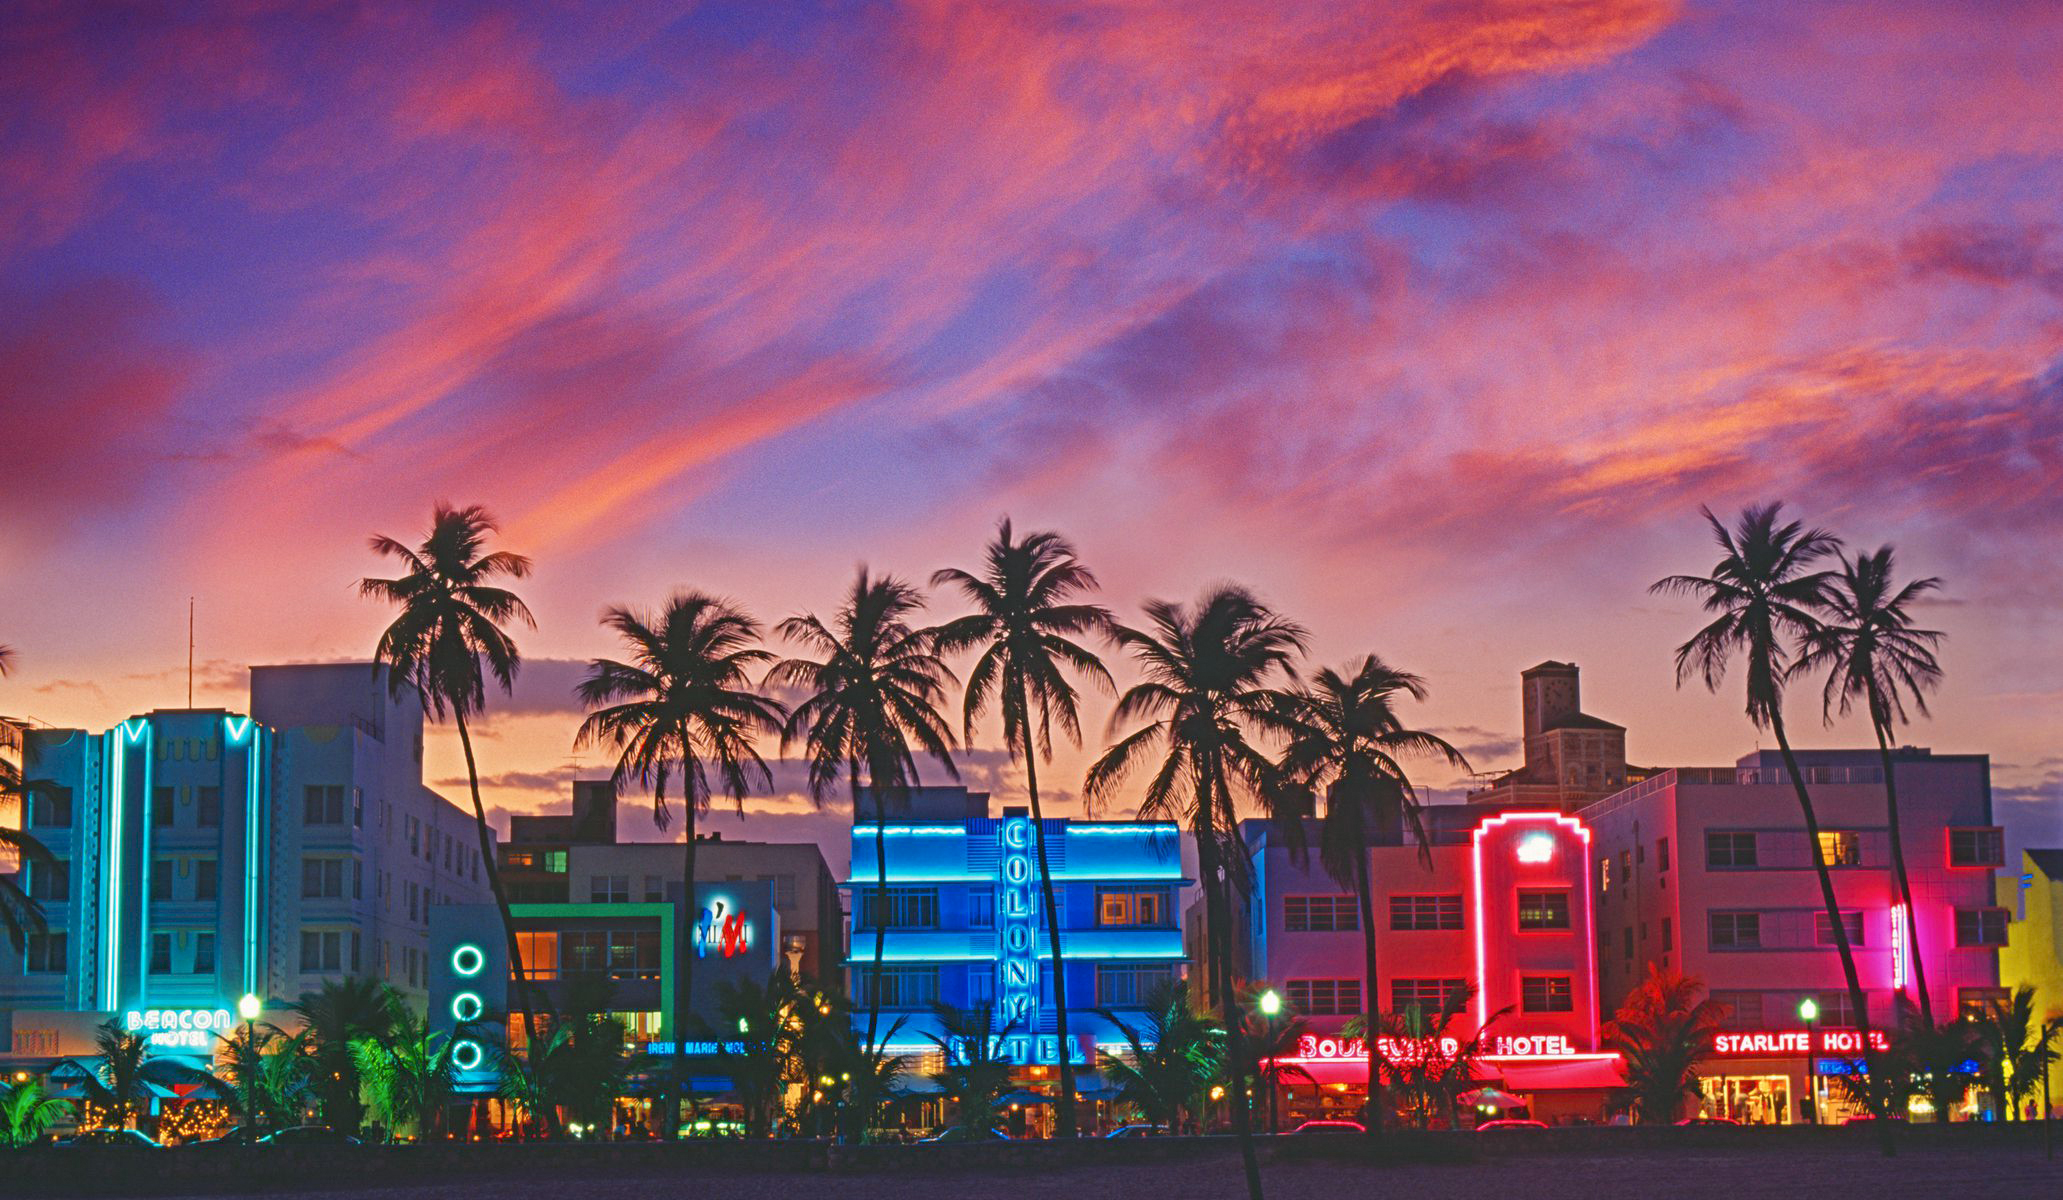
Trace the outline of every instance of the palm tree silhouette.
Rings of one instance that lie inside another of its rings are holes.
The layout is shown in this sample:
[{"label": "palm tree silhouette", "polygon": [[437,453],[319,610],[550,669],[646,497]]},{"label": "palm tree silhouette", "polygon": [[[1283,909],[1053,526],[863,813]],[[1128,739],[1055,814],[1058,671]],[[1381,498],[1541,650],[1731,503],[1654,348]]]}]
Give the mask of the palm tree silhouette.
[{"label": "palm tree silhouette", "polygon": [[916,754],[920,750],[939,761],[950,777],[958,778],[951,756],[952,732],[942,713],[946,683],[958,681],[936,652],[936,636],[911,624],[924,605],[917,589],[893,576],[871,577],[864,565],[830,626],[812,614],[789,617],[776,632],[822,658],[789,658],[775,665],[765,681],[771,688],[795,687],[807,695],[791,712],[781,734],[784,748],[799,738],[804,742],[811,796],[821,804],[842,772],[849,784],[855,823],[863,820],[859,782],[864,768],[873,802],[876,860],[873,976],[868,990],[867,1052],[876,1052],[888,902],[884,824],[890,811],[907,807],[909,790],[919,782]]},{"label": "palm tree silhouette", "polygon": [[[1371,1025],[1380,1022],[1376,924],[1369,852],[1378,839],[1394,831],[1408,832],[1424,865],[1431,868],[1429,841],[1421,819],[1419,797],[1399,759],[1405,756],[1441,758],[1465,772],[1469,769],[1464,755],[1439,736],[1405,727],[1394,706],[1401,694],[1423,702],[1427,694],[1423,680],[1369,655],[1343,673],[1326,667],[1292,694],[1289,737],[1279,763],[1284,775],[1298,790],[1281,822],[1295,855],[1304,857],[1308,798],[1323,790],[1327,805],[1318,832],[1320,862],[1338,884],[1355,889],[1363,941],[1366,1014]],[[1384,1120],[1378,1042],[1366,1038],[1368,1082],[1366,1130],[1378,1137]]]},{"label": "palm tree silhouette", "polygon": [[[1254,744],[1254,734],[1284,731],[1288,696],[1276,683],[1291,678],[1290,661],[1306,647],[1303,627],[1277,616],[1241,586],[1223,584],[1206,592],[1193,608],[1158,600],[1146,602],[1147,630],[1120,627],[1115,634],[1144,676],[1121,696],[1111,717],[1111,730],[1140,719],[1147,723],[1113,743],[1089,769],[1084,790],[1092,804],[1110,800],[1128,776],[1158,751],[1163,755],[1148,781],[1138,814],[1143,819],[1175,819],[1187,824],[1195,839],[1206,904],[1206,933],[1211,982],[1229,1041],[1228,1061],[1243,1065],[1241,1004],[1231,981],[1231,893],[1245,888],[1249,864],[1238,838],[1235,790],[1263,794],[1276,787],[1277,771],[1267,755]],[[1251,1199],[1260,1200],[1261,1189],[1245,1086],[1237,1084],[1227,1092]]]},{"label": "palm tree silhouette", "polygon": [[382,634],[375,652],[375,669],[385,665],[391,695],[412,688],[428,714],[437,719],[452,716],[464,751],[481,861],[502,921],[516,995],[527,1037],[539,1031],[507,898],[493,851],[493,838],[481,800],[478,772],[466,718],[485,709],[487,676],[507,695],[520,665],[520,652],[502,626],[516,620],[534,629],[534,618],[518,596],[492,583],[498,578],[521,579],[530,574],[530,559],[504,550],[482,554],[487,539],[498,527],[484,507],[459,508],[439,501],[426,538],[414,549],[382,534],[370,538],[370,547],[379,555],[401,560],[407,573],[393,579],[365,578],[358,585],[362,596],[398,605],[400,612]]},{"label": "palm tree silhouette", "polygon": [[1650,961],[1644,981],[1632,991],[1602,1029],[1602,1041],[1621,1052],[1636,1119],[1643,1124],[1674,1124],[1686,1100],[1701,1096],[1699,1065],[1712,1054],[1714,1035],[1724,1030],[1730,1007],[1708,997],[1702,978],[1675,970],[1665,970]]},{"label": "palm tree silhouette", "polygon": [[1829,604],[1832,572],[1812,568],[1839,548],[1838,539],[1824,531],[1781,520],[1781,502],[1746,508],[1731,530],[1706,508],[1700,509],[1724,553],[1709,576],[1668,576],[1651,586],[1650,593],[1691,595],[1715,618],[1676,650],[1677,686],[1695,674],[1714,692],[1721,685],[1730,659],[1737,653],[1746,659],[1746,710],[1753,726],[1772,732],[1801,810],[1826,913],[1837,948],[1866,1059],[1871,1047],[1869,1011],[1824,851],[1817,815],[1786,730],[1782,714],[1783,686],[1794,668],[1794,643],[1809,640],[1820,626],[1815,611]]},{"label": "palm tree silhouette", "polygon": [[[778,736],[787,712],[780,704],[756,692],[748,673],[774,656],[760,646],[761,626],[735,604],[692,590],[673,595],[659,614],[618,606],[607,610],[601,623],[616,632],[632,652],[630,663],[594,658],[577,694],[590,711],[577,734],[575,750],[602,744],[618,754],[612,782],[618,789],[631,782],[652,789],[654,824],[666,831],[673,821],[668,796],[677,781],[683,809],[686,919],[681,922],[675,979],[675,1037],[680,1039],[691,1009],[698,815],[706,811],[716,790],[728,794],[741,814],[744,796],[755,784],[770,791],[772,778],[753,741],[757,735]],[[677,1082],[685,1084],[686,1054],[675,1055]],[[670,1122],[677,1137],[680,1118],[677,1103]]]},{"label": "palm tree silhouette", "polygon": [[1896,586],[1892,547],[1886,544],[1873,554],[1861,554],[1852,560],[1838,550],[1841,571],[1831,577],[1823,603],[1822,623],[1808,634],[1795,673],[1824,669],[1829,673],[1823,691],[1823,713],[1830,724],[1836,714],[1847,715],[1858,699],[1865,705],[1877,741],[1886,792],[1890,849],[1903,908],[1922,1020],[1931,1026],[1933,1018],[1902,838],[1892,754],[1892,725],[1907,723],[1907,705],[1927,716],[1925,693],[1939,685],[1943,672],[1933,652],[1944,636],[1941,632],[1914,627],[1911,609],[1920,598],[1942,587],[1940,578],[1926,577]]},{"label": "palm tree silhouette", "polygon": [[1115,691],[1108,672],[1097,655],[1074,639],[1086,634],[1109,636],[1114,624],[1107,609],[1075,600],[1098,586],[1094,576],[1080,561],[1072,544],[1054,532],[1033,532],[1017,542],[1007,516],[986,548],[979,574],[957,569],[942,569],[932,576],[933,587],[957,587],[977,610],[936,630],[938,652],[947,655],[983,648],[964,688],[964,737],[971,747],[975,723],[994,701],[1000,706],[1005,746],[1014,761],[1024,761],[1048,934],[1060,1059],[1056,1136],[1076,1136],[1076,1090],[1067,1040],[1069,1028],[1062,943],[1063,916],[1051,877],[1037,772],[1039,759],[1051,760],[1054,725],[1075,746],[1081,743],[1077,691],[1066,676],[1069,668],[1107,691]]}]

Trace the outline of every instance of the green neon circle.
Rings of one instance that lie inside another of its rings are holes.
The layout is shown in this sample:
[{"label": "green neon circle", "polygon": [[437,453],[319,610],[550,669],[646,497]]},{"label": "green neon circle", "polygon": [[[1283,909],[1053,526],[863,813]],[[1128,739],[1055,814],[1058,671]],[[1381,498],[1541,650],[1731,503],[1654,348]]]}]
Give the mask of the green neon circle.
[{"label": "green neon circle", "polygon": [[484,1001],[476,992],[464,991],[454,995],[450,1005],[450,1011],[453,1019],[461,1023],[473,1022],[484,1014]]},{"label": "green neon circle", "polygon": [[463,1071],[471,1071],[479,1069],[484,1059],[484,1051],[478,1042],[469,1039],[460,1041],[453,1047],[451,1060],[454,1068]]},{"label": "green neon circle", "polygon": [[486,963],[484,952],[479,946],[472,944],[463,944],[454,949],[450,959],[452,970],[462,977],[471,978],[480,974]]}]

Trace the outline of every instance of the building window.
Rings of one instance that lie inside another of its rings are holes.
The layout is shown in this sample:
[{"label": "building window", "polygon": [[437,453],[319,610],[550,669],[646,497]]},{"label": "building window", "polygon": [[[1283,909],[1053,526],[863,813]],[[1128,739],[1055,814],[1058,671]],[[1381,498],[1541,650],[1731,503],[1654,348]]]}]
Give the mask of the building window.
[{"label": "building window", "polygon": [[222,790],[220,786],[200,786],[196,789],[197,805],[196,823],[203,828],[218,828],[222,822]]},{"label": "building window", "polygon": [[363,789],[358,787],[352,787],[352,823],[354,827],[362,828],[364,821],[364,810]]},{"label": "building window", "polygon": [[1300,1013],[1307,1015],[1353,1015],[1362,1013],[1361,996],[1361,981],[1357,979],[1290,979],[1285,986],[1291,1006]]},{"label": "building window", "polygon": [[354,860],[352,864],[352,899],[357,900],[362,899],[363,869],[362,861]]},{"label": "building window", "polygon": [[72,824],[72,792],[69,788],[44,785],[39,787],[32,798],[31,807],[32,824],[41,828],[68,827]]},{"label": "building window", "polygon": [[885,1008],[921,1008],[936,1002],[938,995],[938,971],[936,967],[862,967],[857,972],[862,1004],[876,1004]]},{"label": "building window", "polygon": [[409,850],[409,854],[412,858],[420,853],[420,843],[421,825],[418,817],[410,816],[407,823],[407,834]]},{"label": "building window", "polygon": [[2005,988],[1981,987],[1958,988],[1958,1016],[1967,1019],[1976,1019],[2010,1004],[2010,990]]},{"label": "building window", "polygon": [[344,788],[340,785],[309,785],[304,788],[304,826],[341,825],[345,823]]},{"label": "building window", "polygon": [[302,899],[341,899],[343,895],[344,860],[335,858],[305,858],[303,862]]},{"label": "building window", "polygon": [[193,861],[194,899],[200,901],[215,901],[219,895],[219,861],[214,858],[200,858]]},{"label": "building window", "polygon": [[28,876],[28,895],[40,904],[66,902],[69,898],[69,865],[64,859],[50,862],[25,861],[22,868]]},{"label": "building window", "polygon": [[1999,867],[2004,865],[2004,845],[2002,828],[1955,828],[1949,831],[1949,867]]},{"label": "building window", "polygon": [[1451,1004],[1460,1004],[1457,995],[1465,996],[1466,982],[1459,978],[1398,978],[1391,981],[1391,1011],[1401,1013],[1413,1008],[1423,1011],[1438,1011]]},{"label": "building window", "polygon": [[994,890],[984,887],[976,887],[969,890],[967,907],[969,929],[987,930],[994,928],[995,905]]},{"label": "building window", "polygon": [[1817,837],[1822,861],[1830,867],[1855,867],[1861,865],[1861,848],[1860,835],[1852,831],[1821,831]]},{"label": "building window", "polygon": [[151,974],[169,974],[172,969],[172,935],[168,932],[156,932],[151,935],[150,954],[147,971]]},{"label": "building window", "polygon": [[301,956],[300,969],[302,973],[327,973],[340,971],[342,967],[342,935],[336,931],[303,931],[301,937]]},{"label": "building window", "polygon": [[[1862,913],[1858,911],[1842,911],[1842,923],[1850,946],[1865,945]],[[1834,928],[1826,912],[1822,910],[1813,912],[1815,945],[1827,947],[1835,947]]]},{"label": "building window", "polygon": [[24,970],[33,973],[62,973],[67,969],[68,932],[57,931],[37,934],[30,934],[26,937]]},{"label": "building window", "polygon": [[1124,965],[1098,964],[1096,968],[1096,1001],[1099,1005],[1117,1007],[1138,1007],[1144,1005],[1155,989],[1174,981],[1174,968],[1168,965]]},{"label": "building window", "polygon": [[1668,917],[1663,917],[1660,923],[1661,945],[1662,952],[1666,954],[1673,951],[1673,928],[1672,919]]},{"label": "building window", "polygon": [[1622,949],[1624,958],[1630,965],[1635,957],[1634,942],[1634,931],[1632,925],[1623,927],[1622,934]]},{"label": "building window", "polygon": [[892,929],[933,929],[939,925],[938,893],[936,888],[891,887],[887,890],[885,915],[881,903],[884,898],[877,890],[869,888],[863,894],[861,926],[870,929],[884,927]]},{"label": "building window", "polygon": [[1564,975],[1523,976],[1521,982],[1521,1011],[1528,1013],[1553,1013],[1573,1011],[1573,991],[1571,977]]},{"label": "building window", "polygon": [[1709,916],[1709,945],[1712,950],[1738,949],[1755,949],[1761,947],[1761,914],[1757,912],[1711,912]]},{"label": "building window", "polygon": [[1450,931],[1463,929],[1463,908],[1461,894],[1430,894],[1426,895],[1392,895],[1389,902],[1390,926],[1393,931]]},{"label": "building window", "polygon": [[1751,868],[1758,865],[1757,836],[1754,832],[1708,832],[1706,836],[1706,856],[1708,868],[1724,869],[1731,868]]},{"label": "building window", "polygon": [[1570,894],[1567,890],[1521,890],[1518,894],[1518,928],[1523,931],[1566,930],[1571,927]]},{"label": "building window", "polygon": [[1611,858],[1607,855],[1599,859],[1599,887],[1601,893],[1609,894],[1612,885]]},{"label": "building window", "polygon": [[590,877],[590,900],[594,903],[628,903],[630,894],[629,877],[625,875],[596,875]]},{"label": "building window", "polygon": [[1727,1012],[1722,1021],[1725,1026],[1733,1029],[1756,1030],[1765,1028],[1763,993],[1756,991],[1713,990],[1710,994],[1710,999],[1725,1008]]},{"label": "building window", "polygon": [[[544,869],[547,873],[558,874],[566,874],[568,869],[568,852],[562,850],[548,851],[544,854]],[[478,876],[478,867],[476,862],[473,869],[475,880]]]},{"label": "building window", "polygon": [[[1842,1028],[1853,1028],[1858,1025],[1856,1013],[1849,994],[1846,990],[1816,993],[1813,997],[1819,1008],[1818,1024],[1823,1027]],[[1794,1019],[1799,1005],[1794,1001],[1788,1008]]]},{"label": "building window", "polygon": [[151,810],[151,822],[153,827],[160,828],[172,827],[175,823],[176,803],[176,788],[169,786],[161,786],[154,789]]},{"label": "building window", "polygon": [[652,903],[664,902],[664,877],[656,875],[645,875],[644,880],[644,887],[643,894],[645,902]]},{"label": "building window", "polygon": [[149,898],[154,901],[168,901],[173,899],[177,864],[177,860],[169,858],[154,858],[150,865]]},{"label": "building window", "polygon": [[1957,909],[1955,916],[1956,946],[1961,947],[1997,947],[2006,945],[2009,911],[2003,908],[1980,908],[1976,909]]},{"label": "building window", "polygon": [[537,980],[551,980],[559,977],[559,933],[551,930],[518,931],[515,936],[523,971],[526,977]]},{"label": "building window", "polygon": [[1666,837],[1657,839],[1657,872],[1665,872],[1669,870],[1671,865],[1670,852],[1670,840]]},{"label": "building window", "polygon": [[988,965],[976,964],[968,966],[967,975],[967,991],[969,1007],[978,1007],[995,1003],[995,967]]},{"label": "building window", "polygon": [[1098,925],[1162,928],[1171,924],[1172,911],[1167,892],[1162,889],[1098,889]]},{"label": "building window", "polygon": [[213,974],[216,968],[215,955],[216,937],[213,932],[197,932],[194,936],[194,952],[192,973],[202,975]]},{"label": "building window", "polygon": [[1316,895],[1312,896],[1287,896],[1283,897],[1284,913],[1284,929],[1288,932],[1331,932],[1354,931],[1359,929],[1358,903],[1353,895]]}]

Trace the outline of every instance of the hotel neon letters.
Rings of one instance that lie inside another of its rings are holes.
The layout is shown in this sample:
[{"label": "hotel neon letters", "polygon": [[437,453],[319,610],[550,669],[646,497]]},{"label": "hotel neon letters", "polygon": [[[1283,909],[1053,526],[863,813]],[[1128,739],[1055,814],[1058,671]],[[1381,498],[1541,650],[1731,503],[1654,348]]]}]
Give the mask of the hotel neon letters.
[{"label": "hotel neon letters", "polygon": [[130,1010],[124,1013],[123,1026],[129,1032],[145,1035],[147,1044],[155,1047],[190,1049],[211,1049],[215,1032],[229,1030],[236,1021],[226,1008],[211,1009],[164,1009]]},{"label": "hotel neon letters", "polygon": [[1032,831],[1029,819],[1014,817],[1006,819],[999,830],[1000,872],[998,903],[998,1009],[1000,1021],[1036,1030],[1038,1019],[1038,989],[1031,857]]},{"label": "hotel neon letters", "polygon": [[[1861,1052],[1862,1040],[1859,1031],[1836,1029],[1816,1029],[1811,1032],[1809,1047],[1807,1030],[1764,1031],[1717,1034],[1714,1039],[1714,1053],[1719,1056],[1781,1056],[1813,1054],[1855,1054]],[[1871,1030],[1871,1046],[1878,1051],[1889,1049],[1888,1039],[1880,1030]]]}]

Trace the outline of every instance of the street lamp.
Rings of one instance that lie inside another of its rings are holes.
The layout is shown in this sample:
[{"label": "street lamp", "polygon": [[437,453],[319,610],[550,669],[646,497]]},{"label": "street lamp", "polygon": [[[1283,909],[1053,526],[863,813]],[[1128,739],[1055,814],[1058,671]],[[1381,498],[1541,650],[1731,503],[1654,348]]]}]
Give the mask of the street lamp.
[{"label": "street lamp", "polygon": [[262,1002],[256,994],[246,993],[238,1001],[238,1014],[247,1027],[243,1053],[249,1056],[249,1062],[240,1066],[240,1071],[245,1077],[240,1080],[243,1091],[244,1120],[255,1129],[258,1124],[253,1112],[256,1080],[250,1077],[252,1067],[262,1065],[255,1042],[255,1021],[262,1012]]},{"label": "street lamp", "polygon": [[1265,1017],[1272,1018],[1280,1013],[1282,1005],[1280,994],[1272,988],[1263,992],[1258,999],[1258,1009]]},{"label": "street lamp", "polygon": [[1817,1074],[1814,1031],[1819,1014],[1819,1005],[1814,997],[1807,996],[1799,1003],[1797,1011],[1806,1028],[1805,1050],[1806,1054],[1808,1090],[1803,1103],[1810,1106],[1802,1111],[1810,1114],[1810,1123],[1817,1125],[1819,1121],[1817,1098]]}]

